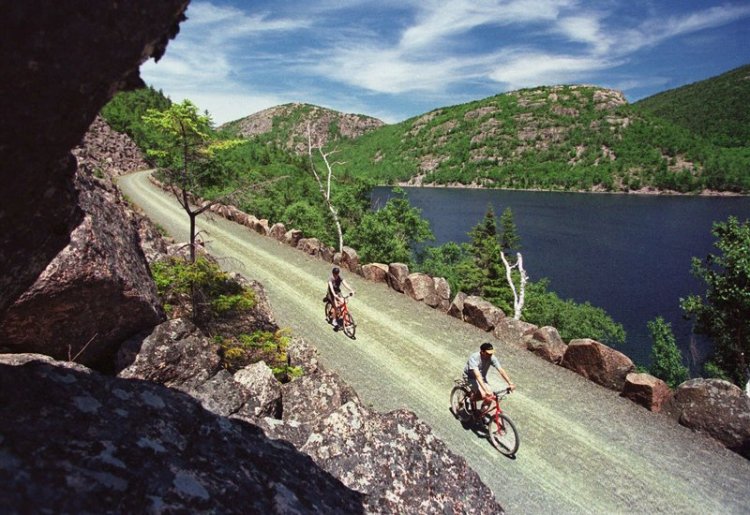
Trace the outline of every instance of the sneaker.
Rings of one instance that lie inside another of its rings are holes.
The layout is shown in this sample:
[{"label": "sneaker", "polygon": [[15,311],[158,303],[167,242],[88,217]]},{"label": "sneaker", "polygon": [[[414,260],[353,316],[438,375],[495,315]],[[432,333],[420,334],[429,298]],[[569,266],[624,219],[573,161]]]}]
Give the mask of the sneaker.
[{"label": "sneaker", "polygon": [[333,326],[333,330],[334,332],[338,332],[340,329],[340,327],[338,325],[334,324]]}]

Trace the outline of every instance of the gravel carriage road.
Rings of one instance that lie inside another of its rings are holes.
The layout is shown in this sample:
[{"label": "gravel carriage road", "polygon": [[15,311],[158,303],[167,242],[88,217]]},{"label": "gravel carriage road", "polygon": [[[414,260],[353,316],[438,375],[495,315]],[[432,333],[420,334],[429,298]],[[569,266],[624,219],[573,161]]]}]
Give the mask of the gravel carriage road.
[{"label": "gravel carriage road", "polygon": [[[449,394],[454,377],[458,377],[468,356],[489,336],[484,332],[386,288],[384,284],[371,283],[349,272],[344,276],[358,293],[349,304],[358,325],[355,342],[332,330],[323,319],[322,299],[331,265],[223,219],[200,216],[199,225],[203,239],[224,268],[263,282],[279,324],[317,346],[323,362],[353,386],[365,403],[383,411],[404,407],[416,412],[453,451],[465,457],[495,493],[497,499],[509,514],[568,513],[750,513],[750,462],[658,414],[654,414],[569,371],[546,362],[522,349],[496,342],[497,355],[519,389],[503,404],[519,429],[522,444],[515,460],[499,454],[489,442],[456,422],[449,409]],[[187,241],[187,217],[173,198],[151,185],[145,171],[122,177],[118,182],[123,192],[152,219],[180,241]],[[499,388],[503,383],[498,374],[491,372],[491,382]]]}]

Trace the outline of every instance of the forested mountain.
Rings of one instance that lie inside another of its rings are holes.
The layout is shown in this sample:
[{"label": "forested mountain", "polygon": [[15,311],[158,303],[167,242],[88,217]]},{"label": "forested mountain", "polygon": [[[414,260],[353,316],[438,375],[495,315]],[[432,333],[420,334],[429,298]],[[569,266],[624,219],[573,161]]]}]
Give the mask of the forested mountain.
[{"label": "forested mountain", "polygon": [[746,65],[730,71],[719,76],[660,93],[637,102],[634,105],[683,127],[709,140],[718,146],[731,147],[750,147],[750,70],[750,65]]},{"label": "forested mountain", "polygon": [[274,143],[297,154],[308,153],[308,126],[310,131],[313,145],[324,145],[328,143],[345,139],[353,139],[384,125],[383,121],[364,115],[344,113],[309,104],[293,103],[270,108],[240,119],[221,125],[219,130],[230,134],[247,138],[254,137],[260,140]]},{"label": "forested mountain", "polygon": [[622,191],[650,189],[696,192],[706,189],[750,192],[750,155],[746,152],[729,153],[682,127],[628,104],[620,92],[589,86],[556,86],[520,90],[465,104],[442,108],[342,143],[338,160],[347,162],[342,169],[353,175],[365,176],[382,183],[406,182],[410,184],[458,184],[508,188],[599,191]]}]

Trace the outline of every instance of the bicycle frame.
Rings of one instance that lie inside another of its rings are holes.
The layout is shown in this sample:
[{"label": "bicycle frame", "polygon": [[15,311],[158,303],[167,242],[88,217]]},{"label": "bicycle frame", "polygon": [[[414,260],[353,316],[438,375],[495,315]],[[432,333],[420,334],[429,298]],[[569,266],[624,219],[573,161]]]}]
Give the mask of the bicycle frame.
[{"label": "bicycle frame", "polygon": [[503,412],[499,402],[509,393],[509,389],[503,391],[493,392],[493,401],[486,405],[484,409],[481,407],[484,403],[477,405],[480,401],[471,401],[474,405],[474,411],[476,418],[481,419],[489,414],[493,418],[496,423],[499,423],[500,416]]}]

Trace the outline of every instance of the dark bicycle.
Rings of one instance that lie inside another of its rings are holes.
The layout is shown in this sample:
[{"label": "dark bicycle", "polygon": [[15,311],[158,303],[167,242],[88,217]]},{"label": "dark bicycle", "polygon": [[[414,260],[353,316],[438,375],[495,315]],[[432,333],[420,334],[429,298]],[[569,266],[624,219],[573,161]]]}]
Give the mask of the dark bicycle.
[{"label": "dark bicycle", "polygon": [[[347,301],[347,299],[353,295],[351,293],[348,295],[343,297],[343,302],[339,309],[339,325],[347,336],[352,339],[355,339],[356,328],[356,324],[353,317],[349,311]],[[333,324],[333,305],[327,297],[325,301],[324,311],[326,320],[329,324]]]},{"label": "dark bicycle", "polygon": [[471,386],[465,379],[456,379],[450,395],[451,409],[455,417],[466,423],[470,422],[484,426],[489,440],[498,451],[507,456],[514,457],[520,445],[520,439],[513,421],[501,410],[500,401],[512,392],[510,388],[493,392],[493,401],[483,407],[480,402],[479,408],[471,399]]}]

